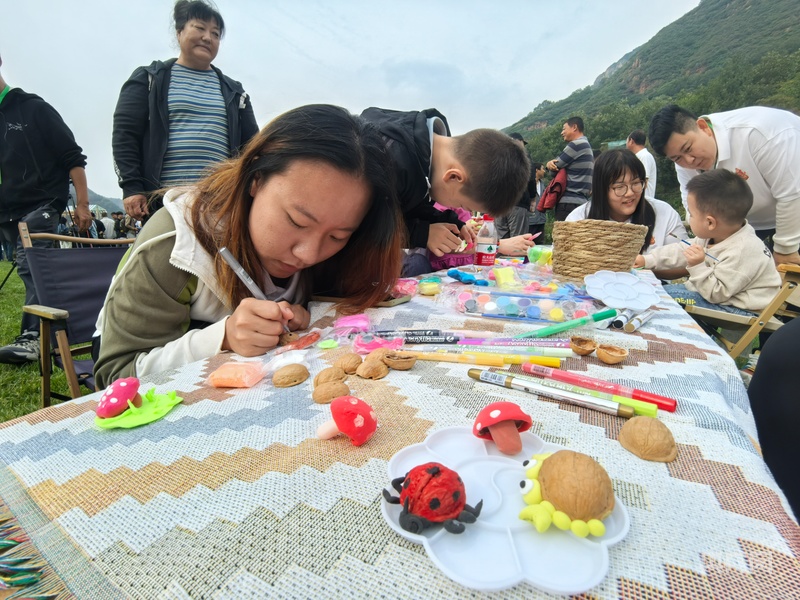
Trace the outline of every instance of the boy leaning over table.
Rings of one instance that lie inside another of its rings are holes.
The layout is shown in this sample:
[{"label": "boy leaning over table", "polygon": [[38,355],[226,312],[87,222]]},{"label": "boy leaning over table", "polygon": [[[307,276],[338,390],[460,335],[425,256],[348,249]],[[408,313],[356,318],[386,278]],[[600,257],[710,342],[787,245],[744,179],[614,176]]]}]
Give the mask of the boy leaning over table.
[{"label": "boy leaning over table", "polygon": [[748,185],[740,176],[725,170],[714,170],[702,173],[687,183],[690,228],[697,237],[689,244],[672,244],[653,249],[649,255],[637,257],[634,266],[655,270],[686,267],[690,276],[686,284],[668,284],[663,289],[680,303],[745,315],[762,310],[774,297],[780,287],[781,281],[770,252],[745,219],[753,203],[753,195]]}]

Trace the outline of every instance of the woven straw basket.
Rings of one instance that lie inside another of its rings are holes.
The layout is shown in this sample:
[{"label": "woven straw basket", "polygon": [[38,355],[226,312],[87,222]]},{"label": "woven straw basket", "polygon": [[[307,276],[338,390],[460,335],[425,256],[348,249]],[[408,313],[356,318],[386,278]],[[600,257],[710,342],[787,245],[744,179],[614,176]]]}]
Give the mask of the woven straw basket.
[{"label": "woven straw basket", "polygon": [[583,220],[572,222],[555,222],[553,230],[553,273],[564,277],[582,278],[599,270],[622,271],[629,271],[632,267],[636,257],[641,251],[647,231],[647,226],[608,221],[592,220]]}]

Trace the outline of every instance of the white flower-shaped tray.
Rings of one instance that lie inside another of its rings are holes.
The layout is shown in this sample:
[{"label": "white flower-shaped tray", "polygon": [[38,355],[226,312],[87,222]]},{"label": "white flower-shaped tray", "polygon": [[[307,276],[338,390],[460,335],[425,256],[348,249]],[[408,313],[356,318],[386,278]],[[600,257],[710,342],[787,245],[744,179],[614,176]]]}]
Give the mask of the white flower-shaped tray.
[{"label": "white flower-shaped tray", "polygon": [[590,296],[601,301],[610,308],[627,309],[642,311],[659,302],[659,297],[653,286],[641,280],[634,274],[627,272],[615,272],[602,270],[593,274],[585,276],[584,280],[587,292]]},{"label": "white flower-shaped tray", "polygon": [[[502,590],[526,581],[544,591],[556,594],[580,594],[599,584],[606,576],[609,566],[608,547],[624,538],[631,524],[627,510],[617,497],[613,512],[604,521],[606,533],[602,538],[581,538],[552,526],[546,533],[538,533],[532,524],[517,518],[525,504],[519,483],[526,477],[522,462],[537,453],[554,452],[564,448],[546,442],[530,432],[522,433],[523,451],[512,457],[501,454],[493,443],[476,438],[469,427],[451,427],[434,432],[424,442],[402,449],[390,461],[388,467],[389,480],[403,476],[414,467],[432,461],[438,462],[456,471],[465,484],[467,503],[474,507],[482,499],[483,509],[476,523],[466,524],[466,530],[460,534],[447,533],[441,525],[432,527],[419,534],[413,534],[399,527],[399,516],[403,507],[382,501],[382,513],[390,527],[405,539],[423,545],[429,557],[444,574],[463,586],[480,591]],[[393,496],[400,495],[390,486],[386,486]]]}]

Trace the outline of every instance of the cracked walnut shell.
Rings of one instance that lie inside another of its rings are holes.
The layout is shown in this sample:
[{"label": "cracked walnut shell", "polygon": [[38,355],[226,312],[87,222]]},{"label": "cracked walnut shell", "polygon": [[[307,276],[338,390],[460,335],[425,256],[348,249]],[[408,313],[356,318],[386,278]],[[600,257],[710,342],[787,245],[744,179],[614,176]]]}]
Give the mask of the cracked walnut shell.
[{"label": "cracked walnut shell", "polygon": [[347,353],[338,359],[334,364],[335,367],[339,367],[347,374],[354,374],[359,366],[362,364],[362,359],[360,355],[353,353]]},{"label": "cracked walnut shell", "polygon": [[389,372],[388,366],[383,362],[379,360],[366,360],[360,365],[356,371],[357,375],[363,378],[376,380],[385,377]]},{"label": "cracked walnut shell", "polygon": [[597,357],[603,362],[607,364],[616,364],[622,362],[629,356],[629,351],[626,349],[612,345],[602,344],[597,346],[596,353]]},{"label": "cracked walnut shell", "polygon": [[570,339],[570,348],[576,355],[584,356],[588,355],[595,351],[597,345],[595,341],[588,338],[576,336],[572,336]]},{"label": "cracked walnut shell", "polygon": [[410,370],[416,362],[417,358],[413,355],[401,353],[388,353],[383,358],[383,362],[392,369],[402,371]]},{"label": "cracked walnut shell", "polygon": [[655,418],[644,416],[637,416],[627,421],[620,430],[618,440],[625,449],[642,459],[657,462],[672,462],[677,456],[677,446],[671,432],[664,423]]},{"label": "cracked walnut shell", "polygon": [[309,378],[310,374],[308,370],[304,365],[298,364],[290,364],[276,370],[271,380],[275,386],[280,388],[291,387],[300,384]]},{"label": "cracked walnut shell", "polygon": [[343,369],[337,366],[333,366],[322,370],[315,377],[313,382],[315,387],[328,382],[341,382],[346,379],[347,375]]},{"label": "cracked walnut shell", "polygon": [[396,352],[395,350],[388,348],[379,348],[370,352],[364,359],[364,361],[382,361],[384,357],[388,354]]}]

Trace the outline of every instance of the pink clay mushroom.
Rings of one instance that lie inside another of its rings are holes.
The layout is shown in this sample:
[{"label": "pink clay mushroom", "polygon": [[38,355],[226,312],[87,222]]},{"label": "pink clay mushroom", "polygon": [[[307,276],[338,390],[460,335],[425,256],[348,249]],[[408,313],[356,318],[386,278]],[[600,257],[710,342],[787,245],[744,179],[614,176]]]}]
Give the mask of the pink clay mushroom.
[{"label": "pink clay mushroom", "polygon": [[495,402],[484,407],[477,416],[472,432],[479,438],[494,441],[500,451],[508,455],[517,455],[522,449],[522,441],[519,434],[529,429],[533,423],[531,419],[517,404],[510,402]]},{"label": "pink clay mushroom", "polygon": [[101,397],[95,413],[100,418],[112,418],[118,416],[130,407],[128,402],[137,407],[141,407],[142,403],[141,395],[138,392],[140,385],[138,378],[131,377],[114,381],[105,391]]},{"label": "pink clay mushroom", "polygon": [[377,426],[377,417],[371,406],[365,402],[353,396],[340,396],[330,403],[333,420],[322,424],[317,431],[317,436],[321,439],[330,439],[342,432],[349,437],[353,445],[359,446],[366,442],[375,433]]}]

